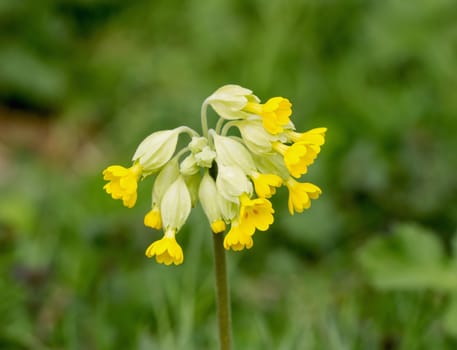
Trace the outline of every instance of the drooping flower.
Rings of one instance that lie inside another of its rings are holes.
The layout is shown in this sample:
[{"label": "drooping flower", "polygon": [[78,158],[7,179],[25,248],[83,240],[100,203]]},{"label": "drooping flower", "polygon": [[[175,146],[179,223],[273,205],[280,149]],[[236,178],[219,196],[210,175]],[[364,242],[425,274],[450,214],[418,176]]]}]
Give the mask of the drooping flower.
[{"label": "drooping flower", "polygon": [[160,171],[157,176],[153,185],[151,204],[151,210],[145,215],[144,222],[145,226],[150,227],[156,229],[162,229],[162,223],[160,206],[163,197],[165,193],[170,187],[172,183],[176,180],[179,175],[179,169],[177,160],[173,159],[166,164]]},{"label": "drooping flower", "polygon": [[103,172],[104,180],[110,181],[104,185],[105,191],[112,196],[113,199],[122,199],[124,206],[131,208],[135,205],[137,198],[137,189],[138,181],[142,173],[142,167],[136,163],[132,167],[128,168],[117,165],[113,165],[106,168]]},{"label": "drooping flower", "polygon": [[311,199],[317,199],[322,192],[320,188],[314,184],[308,183],[301,183],[291,178],[286,181],[286,185],[289,191],[288,206],[289,211],[291,215],[294,215],[294,211],[300,213],[307,209],[311,206]]},{"label": "drooping flower", "polygon": [[151,244],[147,249],[145,253],[148,258],[151,258],[155,256],[156,261],[163,264],[168,265],[174,264],[178,265],[183,263],[184,257],[182,249],[175,239],[175,231],[172,229],[168,229],[165,233],[162,239],[156,241]]},{"label": "drooping flower", "polygon": [[239,224],[235,220],[232,224],[231,228],[225,237],[223,242],[224,248],[228,250],[231,249],[235,251],[240,251],[244,249],[248,249],[252,248],[253,244],[252,234],[249,234],[245,231],[240,228]]},{"label": "drooping flower", "polygon": [[165,233],[163,238],[151,244],[146,251],[146,256],[150,258],[155,256],[157,262],[169,265],[172,263],[178,265],[182,263],[184,259],[182,249],[176,241],[175,236],[187,219],[191,209],[191,200],[189,192],[182,176],[179,176],[171,185],[164,195],[160,207],[160,212]]}]

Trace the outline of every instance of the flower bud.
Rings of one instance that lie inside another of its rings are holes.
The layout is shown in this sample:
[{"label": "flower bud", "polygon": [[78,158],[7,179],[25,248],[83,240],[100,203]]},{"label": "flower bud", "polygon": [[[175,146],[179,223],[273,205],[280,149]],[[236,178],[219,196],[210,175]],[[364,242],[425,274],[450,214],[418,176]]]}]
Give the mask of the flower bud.
[{"label": "flower bud", "polygon": [[198,166],[203,167],[209,168],[212,166],[213,162],[216,157],[216,152],[209,147],[210,146],[205,146],[200,152],[196,153],[195,154],[195,159]]},{"label": "flower bud", "polygon": [[247,178],[245,174],[242,169],[236,166],[225,166],[218,163],[218,173],[216,181],[216,185],[219,192],[226,200],[236,203],[239,203],[239,198],[243,193],[252,194],[252,184]]},{"label": "flower bud", "polygon": [[257,154],[264,154],[272,151],[271,141],[275,141],[275,138],[264,129],[260,120],[246,120],[244,121],[239,121],[236,125],[240,131],[242,137],[244,142],[250,151]]},{"label": "flower bud", "polygon": [[225,85],[217,90],[210,96],[206,99],[205,103],[210,104],[213,108],[222,118],[230,120],[245,119],[249,116],[249,113],[242,111],[242,110],[249,101],[258,102],[259,100],[256,96],[252,94],[252,91],[237,85]]},{"label": "flower bud", "polygon": [[195,155],[191,154],[188,156],[181,162],[180,167],[180,172],[184,175],[193,175],[199,172],[199,168],[196,162]]},{"label": "flower bud", "polygon": [[197,153],[203,150],[204,147],[208,145],[208,139],[205,137],[198,137],[194,136],[191,141],[188,145],[188,146],[192,153]]},{"label": "flower bud", "polygon": [[148,175],[157,171],[171,159],[175,151],[179,134],[183,131],[181,127],[175,129],[155,132],[144,139],[138,147],[133,157],[133,161],[137,162],[142,166],[144,174]]},{"label": "flower bud", "polygon": [[[223,222],[222,218],[222,213],[219,204],[221,195],[218,192],[214,179],[206,172],[203,177],[200,184],[199,191],[199,198],[203,209],[209,221],[212,228],[215,233],[221,232],[225,230],[225,225],[219,224],[221,220]],[[213,229],[213,224],[215,226]]]},{"label": "flower bud", "polygon": [[165,165],[159,173],[156,178],[153,186],[152,199],[153,204],[160,204],[162,198],[173,182],[178,178],[179,174],[178,162],[175,158]]},{"label": "flower bud", "polygon": [[222,164],[228,166],[236,166],[240,168],[246,174],[248,174],[256,171],[255,165],[251,155],[247,149],[241,143],[230,137],[222,136],[213,133],[215,147],[218,164]]},{"label": "flower bud", "polygon": [[191,210],[191,197],[182,175],[180,175],[171,185],[164,195],[161,202],[161,211],[164,230],[171,229],[177,231],[183,226],[189,215]]}]

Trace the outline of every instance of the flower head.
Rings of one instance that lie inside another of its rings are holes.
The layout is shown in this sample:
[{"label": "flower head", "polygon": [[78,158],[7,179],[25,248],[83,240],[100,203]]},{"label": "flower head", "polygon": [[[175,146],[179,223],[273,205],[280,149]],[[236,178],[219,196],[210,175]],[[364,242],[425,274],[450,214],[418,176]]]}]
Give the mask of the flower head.
[{"label": "flower head", "polygon": [[175,238],[175,232],[172,230],[167,230],[163,238],[152,243],[147,249],[145,253],[148,258],[152,258],[154,255],[157,262],[167,265],[175,264],[176,265],[182,264],[184,258],[182,249],[177,242]]},{"label": "flower head", "polygon": [[142,168],[139,164],[135,164],[131,167],[127,168],[117,165],[113,165],[106,168],[103,172],[104,180],[110,181],[104,186],[105,191],[112,196],[113,199],[122,199],[123,205],[129,208],[133,207],[135,205],[137,198],[137,184],[142,172]]},{"label": "flower head", "polygon": [[[156,131],[145,138],[138,146],[133,156],[133,164],[129,169],[115,164],[103,170],[103,177],[108,182],[103,189],[115,199],[121,199],[128,208],[135,206],[139,180],[154,175],[150,208],[144,217],[145,227],[164,230],[164,236],[150,245],[146,251],[146,256],[166,265],[183,263],[183,252],[176,240],[176,236],[187,220],[193,207],[200,201],[212,232],[224,238],[223,244],[225,248],[237,251],[252,248],[255,230],[266,231],[274,222],[274,209],[270,200],[280,186],[286,186],[289,192],[288,207],[291,214],[309,208],[313,199],[317,199],[321,193],[320,188],[310,183],[302,183],[295,180],[305,174],[318,155],[325,140],[326,128],[317,128],[302,132],[296,131],[291,119],[292,105],[286,97],[272,97],[264,103],[250,90],[238,85],[224,85],[203,101],[201,111],[202,135],[185,125],[170,130]],[[220,116],[214,128],[208,128],[207,111],[209,105]],[[191,138],[186,145],[180,140],[183,147],[177,150],[180,134],[187,134]]]}]

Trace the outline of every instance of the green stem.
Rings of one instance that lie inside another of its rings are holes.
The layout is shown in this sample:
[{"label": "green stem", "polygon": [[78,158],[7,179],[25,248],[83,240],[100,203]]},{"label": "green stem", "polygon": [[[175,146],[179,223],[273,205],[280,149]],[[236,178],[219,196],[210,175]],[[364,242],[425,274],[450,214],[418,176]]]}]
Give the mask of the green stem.
[{"label": "green stem", "polygon": [[204,137],[208,137],[208,131],[207,112],[207,103],[206,101],[202,104],[201,109],[201,120],[202,132]]},{"label": "green stem", "polygon": [[224,236],[221,232],[217,234],[213,234],[213,242],[215,265],[216,294],[216,298],[218,314],[218,324],[219,328],[220,350],[231,350],[231,327],[230,304],[230,298],[228,288],[227,270],[225,252],[223,245]]}]

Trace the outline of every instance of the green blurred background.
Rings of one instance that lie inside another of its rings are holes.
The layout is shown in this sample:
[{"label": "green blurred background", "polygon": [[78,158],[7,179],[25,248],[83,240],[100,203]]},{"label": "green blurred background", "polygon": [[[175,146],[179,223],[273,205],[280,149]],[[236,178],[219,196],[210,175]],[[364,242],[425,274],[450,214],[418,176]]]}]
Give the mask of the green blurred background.
[{"label": "green blurred background", "polygon": [[232,294],[235,349],[457,349],[457,44],[457,7],[454,0],[380,1],[338,0],[190,0],[186,1],[54,0],[23,1],[1,0],[0,9],[0,349],[216,349],[217,343],[210,231],[200,208],[196,209],[178,237],[183,246],[186,261],[179,267],[161,266],[143,256],[148,244],[162,235],[143,226],[142,220],[150,205],[150,179],[141,184],[138,204],[130,211],[104,193],[101,170],[111,164],[128,165],[138,143],[151,132],[184,124],[198,129],[200,103],[219,86],[232,82],[252,89],[263,100],[279,94],[293,101],[293,120],[299,130],[327,126],[327,143],[306,178],[322,187],[324,194],[307,212],[291,217],[287,211],[287,191],[282,188],[274,199],[277,219],[269,232],[256,234],[254,247],[248,251],[228,254]]}]

